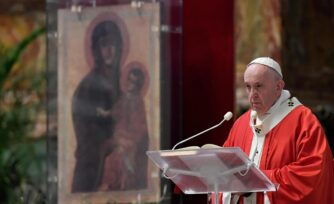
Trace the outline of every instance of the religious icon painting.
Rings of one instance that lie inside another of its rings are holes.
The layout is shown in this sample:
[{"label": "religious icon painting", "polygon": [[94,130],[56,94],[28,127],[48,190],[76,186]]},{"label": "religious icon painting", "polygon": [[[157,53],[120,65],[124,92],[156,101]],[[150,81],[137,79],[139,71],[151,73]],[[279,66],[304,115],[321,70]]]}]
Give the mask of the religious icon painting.
[{"label": "religious icon painting", "polygon": [[70,9],[58,9],[58,181],[58,198],[60,203],[130,203],[153,202],[159,200],[160,190],[160,179],[158,170],[148,161],[146,150],[160,150],[160,35],[159,30],[160,24],[159,3],[147,3],[136,7],[127,4],[88,8],[84,7],[79,11],[74,11]]}]

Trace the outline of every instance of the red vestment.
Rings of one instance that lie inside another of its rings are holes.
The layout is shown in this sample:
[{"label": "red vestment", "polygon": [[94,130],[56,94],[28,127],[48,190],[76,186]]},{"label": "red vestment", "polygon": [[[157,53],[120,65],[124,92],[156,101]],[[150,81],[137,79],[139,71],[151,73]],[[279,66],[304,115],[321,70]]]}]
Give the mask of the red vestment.
[{"label": "red vestment", "polygon": [[[279,184],[279,189],[275,192],[267,192],[271,204],[295,204],[300,203],[304,204],[325,203],[334,203],[334,165],[333,156],[322,128],[316,117],[312,114],[311,110],[302,105],[293,110],[272,129],[266,134],[260,164],[260,168],[268,177],[273,183]],[[245,153],[249,155],[253,137],[253,133],[249,124],[250,118],[250,110],[235,122],[223,147],[240,147]],[[262,197],[259,193],[257,197],[259,203],[263,203],[263,192]]]}]

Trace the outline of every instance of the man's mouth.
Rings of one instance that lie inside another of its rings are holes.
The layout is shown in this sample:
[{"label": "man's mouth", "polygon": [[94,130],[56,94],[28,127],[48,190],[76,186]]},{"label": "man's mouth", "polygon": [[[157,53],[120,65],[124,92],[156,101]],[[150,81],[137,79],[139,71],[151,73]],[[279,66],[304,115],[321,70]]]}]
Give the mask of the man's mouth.
[{"label": "man's mouth", "polygon": [[260,106],[262,104],[259,102],[252,102],[252,106],[255,107]]}]

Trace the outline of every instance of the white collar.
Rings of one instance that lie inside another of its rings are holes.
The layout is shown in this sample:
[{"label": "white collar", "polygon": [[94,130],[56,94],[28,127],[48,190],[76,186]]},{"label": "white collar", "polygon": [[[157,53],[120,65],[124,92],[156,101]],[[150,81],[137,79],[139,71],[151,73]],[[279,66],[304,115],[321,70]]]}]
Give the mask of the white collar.
[{"label": "white collar", "polygon": [[280,97],[279,98],[276,102],[269,110],[265,115],[260,118],[258,116],[256,119],[256,123],[254,126],[252,123],[252,118],[250,118],[250,125],[252,129],[254,134],[259,135],[264,135],[268,132],[280,122],[288,113],[301,104],[295,97],[291,98],[290,97],[291,95],[289,91],[285,90],[283,90]]},{"label": "white collar", "polygon": [[263,121],[270,115],[278,109],[278,107],[288,99],[292,96],[291,95],[289,91],[287,90],[282,90],[281,93],[280,97],[278,98],[274,104],[263,116],[257,117],[257,120],[262,121]]}]

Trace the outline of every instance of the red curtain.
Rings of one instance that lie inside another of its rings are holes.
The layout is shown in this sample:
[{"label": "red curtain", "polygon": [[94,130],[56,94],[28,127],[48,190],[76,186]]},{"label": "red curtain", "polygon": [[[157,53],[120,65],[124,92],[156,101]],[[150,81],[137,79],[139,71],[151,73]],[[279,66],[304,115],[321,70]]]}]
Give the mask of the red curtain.
[{"label": "red curtain", "polygon": [[[234,64],[233,13],[234,6],[233,1],[223,0],[212,0],[208,1],[194,0],[184,0],[183,10],[184,8],[183,59],[183,139],[188,137],[220,122],[227,111],[233,111],[234,107]],[[226,122],[225,124],[190,142],[184,146],[192,144],[197,145],[202,145],[206,143],[212,143],[220,145],[224,142],[231,126],[232,122]]]}]

